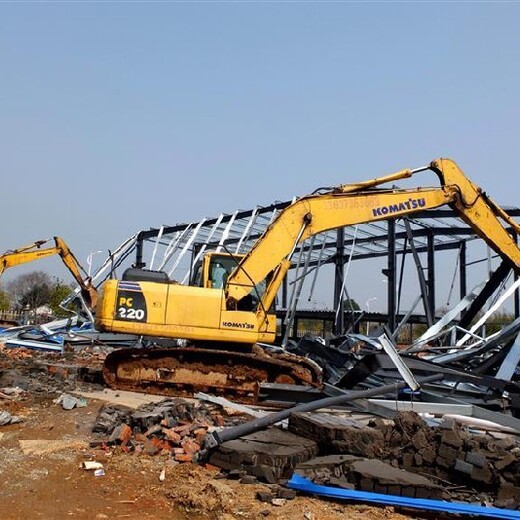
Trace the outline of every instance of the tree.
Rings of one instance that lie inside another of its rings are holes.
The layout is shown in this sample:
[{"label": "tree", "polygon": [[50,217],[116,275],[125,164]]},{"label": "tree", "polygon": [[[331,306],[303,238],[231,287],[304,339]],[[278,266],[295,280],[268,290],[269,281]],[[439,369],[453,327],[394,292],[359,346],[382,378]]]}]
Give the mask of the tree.
[{"label": "tree", "polygon": [[0,311],[5,311],[10,309],[11,305],[11,300],[8,293],[0,287]]},{"label": "tree", "polygon": [[[514,314],[506,311],[495,311],[487,320],[485,326],[485,335],[489,336],[499,331],[507,325],[511,323],[515,318]],[[482,318],[482,313],[479,313],[472,323],[473,324]],[[476,334],[479,334],[478,330]]]},{"label": "tree", "polygon": [[51,291],[48,303],[53,312],[54,316],[58,318],[65,317],[69,316],[71,312],[65,310],[61,308],[59,304],[68,296],[73,292],[72,287],[57,279]]},{"label": "tree", "polygon": [[15,306],[20,309],[28,308],[32,310],[44,304],[48,303],[52,288],[52,281],[50,275],[42,271],[34,271],[29,273],[20,275],[8,284],[6,288]]},{"label": "tree", "polygon": [[358,303],[353,299],[349,298],[345,303],[345,308],[349,310],[355,311],[359,311],[360,309],[360,307]]}]

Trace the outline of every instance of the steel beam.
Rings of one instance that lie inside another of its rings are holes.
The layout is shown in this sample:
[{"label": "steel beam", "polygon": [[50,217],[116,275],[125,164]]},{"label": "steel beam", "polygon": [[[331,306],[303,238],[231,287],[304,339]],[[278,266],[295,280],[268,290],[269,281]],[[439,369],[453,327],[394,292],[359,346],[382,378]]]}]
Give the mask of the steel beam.
[{"label": "steel beam", "polygon": [[483,307],[484,305],[498,288],[508,275],[511,269],[510,264],[504,260],[503,260],[497,269],[492,274],[484,287],[480,293],[475,299],[472,304],[461,317],[459,324],[461,328],[467,329],[473,320]]}]

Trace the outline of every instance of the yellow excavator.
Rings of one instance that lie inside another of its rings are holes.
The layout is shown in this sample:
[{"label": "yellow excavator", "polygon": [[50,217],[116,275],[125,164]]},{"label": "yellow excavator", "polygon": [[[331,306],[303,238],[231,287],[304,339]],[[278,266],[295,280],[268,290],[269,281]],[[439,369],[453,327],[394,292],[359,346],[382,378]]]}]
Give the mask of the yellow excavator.
[{"label": "yellow excavator", "polygon": [[[120,280],[109,280],[104,283],[97,306],[95,322],[98,330],[168,338],[183,338],[190,343],[178,348],[124,349],[110,353],[105,363],[105,379],[110,386],[168,393],[168,389],[182,387],[254,393],[258,383],[263,381],[320,384],[320,374],[309,360],[296,360],[287,354],[269,354],[255,346],[258,342],[271,343],[275,342],[276,322],[273,306],[277,292],[291,265],[291,257],[299,244],[314,234],[346,226],[398,218],[447,204],[494,250],[518,272],[520,268],[520,250],[509,231],[520,234],[520,226],[477,186],[472,183],[452,160],[439,158],[426,167],[402,170],[386,176],[362,182],[321,189],[297,200],[281,212],[245,256],[208,253],[195,269],[195,275],[188,286],[170,282],[165,273],[130,268]],[[439,178],[440,186],[407,189],[385,188],[381,185],[411,177],[425,170],[432,170]]]},{"label": "yellow excavator", "polygon": [[7,251],[0,256],[0,277],[7,268],[9,268],[55,255],[59,255],[61,259],[70,272],[80,288],[82,298],[87,310],[91,311],[96,307],[97,299],[97,291],[92,285],[89,277],[68,246],[62,238],[53,236],[54,246],[48,247],[43,247],[51,241],[49,240],[41,240],[14,250]]}]

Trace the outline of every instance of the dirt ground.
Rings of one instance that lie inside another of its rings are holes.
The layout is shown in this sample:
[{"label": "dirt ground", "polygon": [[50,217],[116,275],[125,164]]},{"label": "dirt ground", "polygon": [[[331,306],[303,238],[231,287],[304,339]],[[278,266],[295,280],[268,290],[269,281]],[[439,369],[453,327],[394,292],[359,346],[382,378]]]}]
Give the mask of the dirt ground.
[{"label": "dirt ground", "polygon": [[[393,520],[409,518],[396,512],[391,508],[377,508],[364,505],[351,505],[304,496],[299,496],[278,506],[261,502],[256,498],[257,491],[269,489],[266,484],[247,484],[217,477],[217,471],[192,464],[171,464],[166,457],[122,452],[120,448],[89,448],[89,441],[93,440],[92,428],[102,401],[89,400],[87,407],[65,410],[52,400],[58,395],[39,392],[35,395],[30,392],[14,400],[0,399],[0,409],[24,417],[23,423],[0,426],[0,477],[2,481],[0,508],[2,519],[42,518],[48,520],[72,517],[84,519],[142,518],[179,520],[186,519],[255,519],[259,518],[316,520],[339,519],[386,519]],[[103,464],[105,475],[99,476],[82,468],[83,461],[97,461]],[[165,479],[159,479],[162,471]]]}]

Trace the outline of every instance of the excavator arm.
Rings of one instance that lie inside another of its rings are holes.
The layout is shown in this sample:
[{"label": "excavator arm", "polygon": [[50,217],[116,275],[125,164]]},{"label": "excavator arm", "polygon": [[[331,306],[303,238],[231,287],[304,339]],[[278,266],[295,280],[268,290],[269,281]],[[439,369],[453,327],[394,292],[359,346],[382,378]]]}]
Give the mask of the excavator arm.
[{"label": "excavator arm", "polygon": [[15,250],[8,251],[0,256],[0,277],[6,269],[55,255],[59,255],[63,262],[70,272],[80,287],[83,299],[89,311],[95,308],[97,301],[97,291],[92,285],[88,276],[64,240],[59,237],[54,237],[54,247],[41,248],[50,241],[42,240]]},{"label": "excavator arm", "polygon": [[[520,226],[468,179],[452,160],[440,159],[432,162],[429,166],[413,170],[403,170],[387,176],[356,184],[342,185],[326,192],[302,197],[284,210],[265,232],[228,278],[225,288],[228,308],[232,308],[252,291],[271,271],[275,274],[262,302],[265,309],[269,307],[290,265],[290,259],[298,244],[315,234],[341,227],[396,218],[445,205],[452,207],[463,220],[502,257],[509,261],[513,268],[518,270],[520,266],[520,250],[501,219],[516,232],[520,234]],[[405,189],[381,189],[376,187],[388,182],[410,177],[425,170],[432,170],[440,179],[440,187]],[[285,266],[283,275],[278,276],[280,266]]]},{"label": "excavator arm", "polygon": [[1,255],[0,256],[0,277],[6,269],[29,262],[57,254],[56,248],[40,249],[42,245],[46,244],[48,240],[42,240],[15,250],[10,250]]}]

